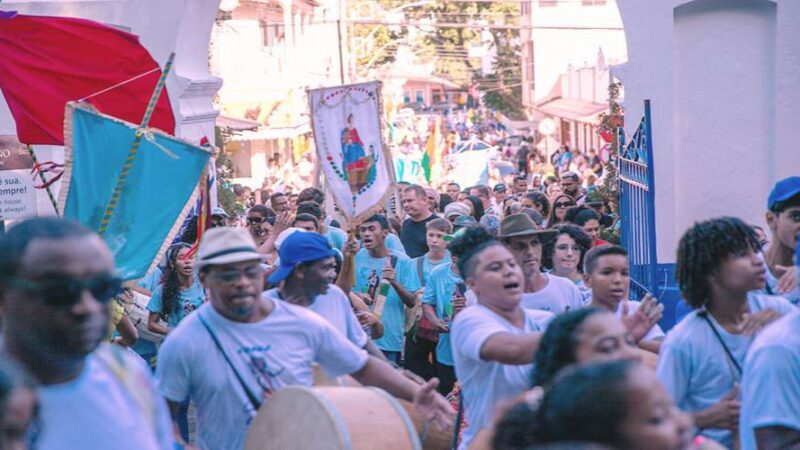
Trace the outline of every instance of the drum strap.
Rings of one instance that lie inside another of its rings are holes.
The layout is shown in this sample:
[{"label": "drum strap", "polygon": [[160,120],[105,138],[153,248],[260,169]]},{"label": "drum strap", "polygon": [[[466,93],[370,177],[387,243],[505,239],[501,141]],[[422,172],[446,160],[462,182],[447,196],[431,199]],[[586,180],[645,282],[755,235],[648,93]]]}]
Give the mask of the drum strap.
[{"label": "drum strap", "polygon": [[241,385],[255,412],[259,410],[261,403],[257,396],[252,392],[227,354],[221,344],[218,338],[201,314],[197,314],[200,321],[204,326],[212,338],[217,348],[221,353]]},{"label": "drum strap", "polygon": [[461,425],[463,421],[464,406],[463,405],[463,389],[459,398],[458,409],[454,429],[454,433],[451,442],[451,450],[456,450],[458,447],[458,441]]}]

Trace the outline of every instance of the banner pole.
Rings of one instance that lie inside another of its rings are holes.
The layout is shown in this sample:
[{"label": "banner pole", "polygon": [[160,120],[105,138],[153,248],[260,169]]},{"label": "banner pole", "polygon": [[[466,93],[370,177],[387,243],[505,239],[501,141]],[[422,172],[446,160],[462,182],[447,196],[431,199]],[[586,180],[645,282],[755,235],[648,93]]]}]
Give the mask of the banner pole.
[{"label": "banner pole", "polygon": [[[46,178],[43,171],[39,169],[39,176],[46,190],[50,200],[54,208],[56,215],[60,215],[59,214],[57,203],[47,179]],[[39,163],[35,153],[31,145],[26,145],[28,151],[31,157],[34,164],[34,167],[38,167]]]},{"label": "banner pole", "polygon": [[170,54],[153,93],[151,97],[141,124],[135,135],[132,145],[122,169],[111,197],[107,205],[98,230],[98,234],[103,235],[107,229],[114,211],[119,202],[120,197],[127,181],[128,176],[137,153],[144,134],[144,129],[148,126],[152,115],[167,79],[168,74],[171,70],[175,55],[174,52]]}]

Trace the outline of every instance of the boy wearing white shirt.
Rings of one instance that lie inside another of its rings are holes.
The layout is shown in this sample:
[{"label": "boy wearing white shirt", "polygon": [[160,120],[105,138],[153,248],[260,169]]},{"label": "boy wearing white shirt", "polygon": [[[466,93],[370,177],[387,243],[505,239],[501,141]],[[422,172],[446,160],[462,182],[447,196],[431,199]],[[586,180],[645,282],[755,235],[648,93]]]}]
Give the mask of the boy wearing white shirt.
[{"label": "boy wearing white shirt", "polygon": [[587,287],[591,289],[593,295],[589,306],[594,306],[609,310],[624,322],[628,321],[630,317],[636,314],[642,314],[649,318],[650,329],[644,330],[640,328],[632,331],[633,336],[640,348],[657,354],[665,334],[657,324],[663,314],[663,305],[658,304],[652,296],[647,295],[642,302],[629,300],[630,288],[629,258],[627,250],[621,246],[611,245],[604,245],[588,250],[584,260],[584,280]]},{"label": "boy wearing white shirt", "polygon": [[662,346],[657,371],[658,377],[673,397],[678,407],[693,415],[695,423],[705,436],[715,440],[730,448],[734,445],[734,437],[739,425],[739,389],[745,357],[753,339],[754,332],[793,308],[784,298],[767,296],[753,292],[764,288],[766,277],[764,266],[758,255],[759,243],[753,229],[739,219],[726,217],[697,223],[683,235],[679,243],[676,268],[676,278],[683,297],[694,310],[669,332]]}]

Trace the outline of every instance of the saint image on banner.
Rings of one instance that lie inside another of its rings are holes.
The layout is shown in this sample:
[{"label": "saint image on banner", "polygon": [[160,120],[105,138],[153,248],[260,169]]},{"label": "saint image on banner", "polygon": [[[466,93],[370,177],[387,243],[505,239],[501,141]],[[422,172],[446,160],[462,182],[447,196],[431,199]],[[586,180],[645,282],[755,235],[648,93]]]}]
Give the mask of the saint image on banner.
[{"label": "saint image on banner", "polygon": [[393,192],[394,172],[389,149],[385,146],[382,134],[383,114],[381,100],[381,84],[378,80],[370,82],[308,90],[309,107],[316,151],[327,189],[346,221],[358,221],[368,217],[384,203]]},{"label": "saint image on banner", "polygon": [[374,165],[376,158],[374,154],[374,148],[371,144],[369,154],[365,152],[364,144],[360,137],[357,129],[354,124],[354,118],[353,114],[348,114],[345,126],[341,131],[341,146],[343,171],[346,175],[351,192],[356,193],[374,179],[375,175]]}]

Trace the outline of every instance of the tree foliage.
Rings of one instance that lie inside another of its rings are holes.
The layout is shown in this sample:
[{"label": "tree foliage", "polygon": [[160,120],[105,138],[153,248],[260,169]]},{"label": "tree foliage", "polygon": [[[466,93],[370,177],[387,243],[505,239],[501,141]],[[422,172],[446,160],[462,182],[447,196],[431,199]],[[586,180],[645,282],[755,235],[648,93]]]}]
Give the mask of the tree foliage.
[{"label": "tree foliage", "polygon": [[[433,2],[426,4],[405,0],[363,0],[350,3],[351,13],[364,13],[367,3],[371,4],[373,18],[388,22],[401,16],[408,21],[430,23],[431,26],[357,25],[352,33],[356,36],[357,64],[363,69],[367,64],[372,68],[394,62],[398,45],[410,46],[422,64],[434,64],[434,74],[451,80],[463,88],[467,88],[477,83],[485,93],[485,101],[491,107],[516,115],[521,109],[521,52],[518,30],[440,26],[434,24],[494,24],[517,25],[520,15],[520,4],[512,2]],[[482,74],[481,59],[468,57],[470,46],[479,46],[486,43],[495,52],[494,73]],[[362,46],[358,41],[367,37],[369,41]]]}]

